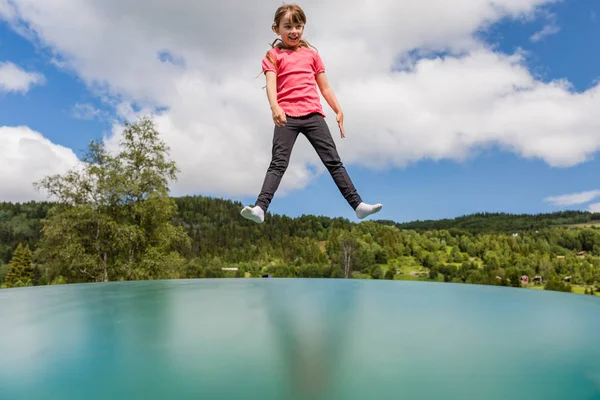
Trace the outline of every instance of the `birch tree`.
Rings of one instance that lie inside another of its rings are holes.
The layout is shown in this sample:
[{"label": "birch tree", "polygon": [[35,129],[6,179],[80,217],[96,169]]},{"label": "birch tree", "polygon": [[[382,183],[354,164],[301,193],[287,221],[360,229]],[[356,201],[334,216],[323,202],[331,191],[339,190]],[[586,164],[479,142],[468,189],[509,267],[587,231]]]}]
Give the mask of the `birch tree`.
[{"label": "birch tree", "polygon": [[45,189],[50,197],[57,201],[57,205],[50,211],[42,229],[42,236],[36,254],[52,271],[54,276],[62,276],[71,282],[100,281],[105,282],[117,279],[156,279],[177,276],[177,271],[182,270],[184,259],[180,252],[189,248],[190,240],[182,227],[175,226],[172,221],[177,212],[176,203],[169,196],[169,182],[176,179],[177,166],[168,159],[169,148],[162,142],[152,120],[148,118],[143,118],[134,123],[126,123],[118,154],[110,154],[103,143],[92,140],[80,166],[62,175],[47,176],[34,184],[37,189]]}]

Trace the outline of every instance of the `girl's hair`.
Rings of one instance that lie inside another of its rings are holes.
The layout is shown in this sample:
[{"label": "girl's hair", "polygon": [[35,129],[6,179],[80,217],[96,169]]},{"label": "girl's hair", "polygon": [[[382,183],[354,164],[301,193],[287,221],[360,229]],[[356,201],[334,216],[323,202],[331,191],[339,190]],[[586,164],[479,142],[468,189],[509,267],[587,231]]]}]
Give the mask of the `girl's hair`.
[{"label": "girl's hair", "polygon": [[[305,25],[307,20],[304,12],[301,7],[295,4],[284,4],[277,9],[274,16],[274,21],[272,27],[273,31],[275,31],[275,28],[279,26],[282,18],[289,12],[291,13],[291,19],[293,23],[301,23]],[[276,38],[270,45],[273,49],[277,43],[277,47],[281,49],[283,48],[283,43],[280,38]],[[318,50],[313,46],[305,39],[301,39],[298,48],[305,47],[307,48],[312,47]],[[277,71],[278,67],[276,63],[267,50],[266,56],[271,62]]]}]

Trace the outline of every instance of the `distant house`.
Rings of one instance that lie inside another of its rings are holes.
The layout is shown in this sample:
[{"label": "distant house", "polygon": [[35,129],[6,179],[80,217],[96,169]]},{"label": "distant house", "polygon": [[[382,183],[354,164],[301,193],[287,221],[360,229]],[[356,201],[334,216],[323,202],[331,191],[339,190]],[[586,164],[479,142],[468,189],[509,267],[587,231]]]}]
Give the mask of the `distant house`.
[{"label": "distant house", "polygon": [[527,275],[523,275],[521,278],[521,280],[523,284],[527,284],[529,283],[529,279]]},{"label": "distant house", "polygon": [[557,259],[565,259],[565,256],[561,255],[556,256]]},{"label": "distant house", "polygon": [[567,282],[571,282],[571,276],[568,276],[564,278],[564,281]]},{"label": "distant house", "polygon": [[272,275],[270,274],[266,274],[262,275],[262,278],[272,278]]},{"label": "distant house", "polygon": [[238,268],[236,267],[223,267],[222,270],[225,271],[238,271]]},{"label": "distant house", "polygon": [[536,275],[533,279],[534,282],[542,282],[543,280],[542,276]]},{"label": "distant house", "polygon": [[513,237],[517,237],[520,235],[517,233],[513,233],[512,235]]},{"label": "distant house", "polygon": [[585,251],[581,251],[576,253],[576,257],[581,258],[585,258],[585,257],[587,254],[587,252]]}]

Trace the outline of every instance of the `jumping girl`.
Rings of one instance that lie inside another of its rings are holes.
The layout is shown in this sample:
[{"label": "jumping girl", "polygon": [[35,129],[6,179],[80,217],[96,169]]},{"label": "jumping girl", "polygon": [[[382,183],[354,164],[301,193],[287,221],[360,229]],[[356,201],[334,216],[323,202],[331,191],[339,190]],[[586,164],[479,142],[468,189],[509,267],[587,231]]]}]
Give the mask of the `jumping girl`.
[{"label": "jumping girl", "polygon": [[[306,23],[306,16],[299,6],[293,4],[280,6],[276,11],[272,29],[278,36],[262,61],[262,71],[266,77],[266,89],[275,125],[272,149],[272,159],[267,171],[262,188],[254,207],[247,206],[241,212],[242,216],[258,223],[262,223],[266,212],[288,166],[291,152],[299,133],[303,133],[320,157],[345,199],[354,210],[358,218],[362,219],[381,210],[382,204],[371,205],[364,203],[355,188],[339,156],[334,142],[324,118],[317,87],[318,86],[324,98],[335,113],[342,138],[345,138],[342,110],[326,78],[324,65],[317,51],[310,48],[308,42],[301,37]],[[278,46],[273,45],[279,40]]]}]

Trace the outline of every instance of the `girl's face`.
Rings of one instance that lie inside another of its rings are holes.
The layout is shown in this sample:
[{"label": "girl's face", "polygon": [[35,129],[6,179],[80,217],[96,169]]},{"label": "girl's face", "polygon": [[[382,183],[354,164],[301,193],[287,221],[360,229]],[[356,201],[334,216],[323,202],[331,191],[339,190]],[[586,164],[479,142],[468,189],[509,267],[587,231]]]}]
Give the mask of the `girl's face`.
[{"label": "girl's face", "polygon": [[279,25],[276,29],[276,33],[279,34],[286,47],[291,48],[296,48],[299,44],[302,37],[304,26],[301,22],[294,23],[291,17],[291,13],[288,12],[281,20]]}]

